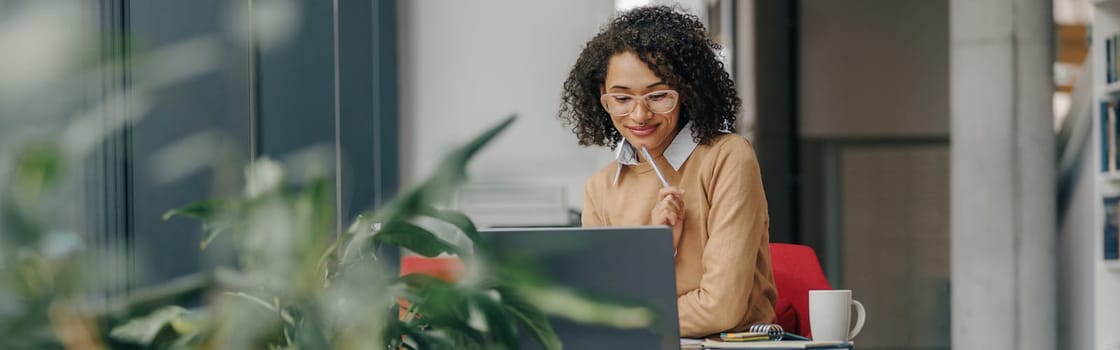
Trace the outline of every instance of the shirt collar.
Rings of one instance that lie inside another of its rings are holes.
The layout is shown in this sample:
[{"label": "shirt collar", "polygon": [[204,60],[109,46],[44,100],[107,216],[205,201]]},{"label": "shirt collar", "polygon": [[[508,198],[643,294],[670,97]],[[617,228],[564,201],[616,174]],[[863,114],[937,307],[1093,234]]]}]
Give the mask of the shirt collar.
[{"label": "shirt collar", "polygon": [[[679,171],[681,167],[698,145],[692,137],[692,122],[689,121],[675,137],[664,153],[665,158],[675,171]],[[616,148],[616,159],[619,164],[614,179],[614,184],[618,183],[623,165],[637,165],[639,162],[637,151],[624,137]]]}]

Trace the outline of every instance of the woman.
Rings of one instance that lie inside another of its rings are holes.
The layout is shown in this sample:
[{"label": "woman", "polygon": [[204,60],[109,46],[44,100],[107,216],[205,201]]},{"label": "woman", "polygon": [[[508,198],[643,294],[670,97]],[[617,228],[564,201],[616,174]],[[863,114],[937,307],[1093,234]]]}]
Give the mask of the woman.
[{"label": "woman", "polygon": [[[728,331],[741,331],[753,324],[773,322],[776,294],[769,260],[767,207],[755,153],[746,139],[733,133],[735,120],[741,104],[731,79],[713,52],[720,47],[708,38],[698,18],[663,6],[637,8],[621,14],[586,44],[565,82],[560,117],[577,135],[580,145],[606,146],[617,150],[617,159],[587,179],[582,220],[584,226],[668,225],[673,228],[680,328],[683,337],[695,337]],[[665,188],[650,163],[639,153],[646,147],[669,184]]]}]

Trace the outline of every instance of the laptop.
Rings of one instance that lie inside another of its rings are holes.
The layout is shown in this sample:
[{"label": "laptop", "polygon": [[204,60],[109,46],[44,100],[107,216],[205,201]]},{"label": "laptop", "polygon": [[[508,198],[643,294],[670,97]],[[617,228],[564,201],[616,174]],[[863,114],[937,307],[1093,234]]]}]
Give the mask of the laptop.
[{"label": "laptop", "polygon": [[[565,318],[549,316],[553,327],[566,349],[680,349],[676,293],[674,256],[671,230],[663,225],[637,227],[561,228],[517,228],[487,229],[480,232],[497,254],[518,261],[528,261],[553,284],[562,286],[586,295],[593,295],[629,305],[646,306],[655,313],[653,325],[645,328],[627,329],[582,324]],[[529,349],[541,347],[524,336],[523,346]]]}]

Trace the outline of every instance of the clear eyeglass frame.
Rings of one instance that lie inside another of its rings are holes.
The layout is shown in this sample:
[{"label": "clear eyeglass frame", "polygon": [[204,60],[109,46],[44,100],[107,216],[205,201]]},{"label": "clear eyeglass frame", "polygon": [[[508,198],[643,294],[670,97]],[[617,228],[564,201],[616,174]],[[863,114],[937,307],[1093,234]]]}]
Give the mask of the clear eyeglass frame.
[{"label": "clear eyeglass frame", "polygon": [[615,117],[623,117],[629,115],[635,111],[638,105],[635,101],[639,101],[644,104],[648,111],[658,114],[663,114],[671,112],[676,109],[679,102],[679,93],[674,90],[656,90],[639,96],[623,93],[606,93],[601,95],[601,103],[607,113]]}]

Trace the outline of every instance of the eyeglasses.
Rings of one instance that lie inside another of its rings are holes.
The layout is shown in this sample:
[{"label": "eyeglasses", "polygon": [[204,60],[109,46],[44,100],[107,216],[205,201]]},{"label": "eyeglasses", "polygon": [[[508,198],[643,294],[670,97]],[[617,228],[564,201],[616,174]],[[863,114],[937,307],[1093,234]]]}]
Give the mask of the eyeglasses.
[{"label": "eyeglasses", "polygon": [[636,108],[638,104],[636,101],[641,100],[649,111],[658,114],[668,113],[674,110],[679,100],[679,93],[673,90],[661,90],[651,92],[641,96],[637,96],[623,93],[609,93],[601,95],[601,102],[608,114],[617,117],[621,117],[631,114]]}]

